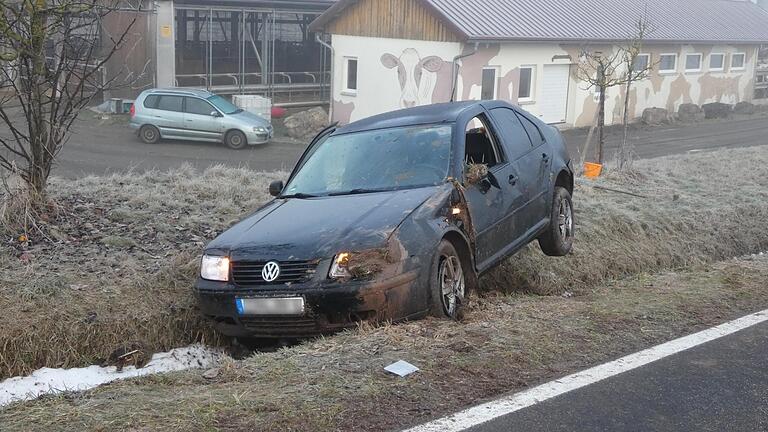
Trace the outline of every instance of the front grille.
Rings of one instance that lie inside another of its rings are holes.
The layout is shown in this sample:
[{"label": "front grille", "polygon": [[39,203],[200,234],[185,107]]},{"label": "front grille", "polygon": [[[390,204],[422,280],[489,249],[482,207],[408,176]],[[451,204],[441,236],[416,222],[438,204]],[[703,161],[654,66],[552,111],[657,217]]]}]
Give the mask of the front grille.
[{"label": "front grille", "polygon": [[262,276],[262,270],[267,261],[252,262],[246,261],[232,262],[232,274],[235,285],[243,287],[265,285],[276,285],[307,282],[315,272],[317,265],[317,261],[296,261],[278,262],[280,269],[279,277],[275,280],[270,282],[265,281]]},{"label": "front grille", "polygon": [[243,326],[250,330],[261,331],[266,333],[270,332],[291,331],[303,331],[310,332],[318,330],[318,324],[315,319],[304,317],[240,317],[239,319]]}]

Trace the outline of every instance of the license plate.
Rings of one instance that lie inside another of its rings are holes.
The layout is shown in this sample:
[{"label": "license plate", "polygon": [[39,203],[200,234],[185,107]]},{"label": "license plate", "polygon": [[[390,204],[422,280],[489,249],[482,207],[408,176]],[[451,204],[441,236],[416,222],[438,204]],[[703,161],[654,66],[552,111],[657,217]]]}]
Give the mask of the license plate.
[{"label": "license plate", "polygon": [[236,299],[237,310],[239,315],[300,315],[304,314],[305,308],[305,302],[303,297],[296,297],[294,298],[240,298]]}]

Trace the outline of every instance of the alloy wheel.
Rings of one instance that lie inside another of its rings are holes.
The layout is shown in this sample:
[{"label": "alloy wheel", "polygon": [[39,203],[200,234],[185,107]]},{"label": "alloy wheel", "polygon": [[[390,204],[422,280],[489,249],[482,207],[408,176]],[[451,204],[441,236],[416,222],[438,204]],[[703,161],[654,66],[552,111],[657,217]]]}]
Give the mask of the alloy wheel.
[{"label": "alloy wheel", "polygon": [[439,275],[441,287],[441,298],[445,314],[451,317],[455,315],[458,304],[463,301],[465,293],[465,280],[463,270],[459,259],[454,255],[442,257]]},{"label": "alloy wheel", "polygon": [[564,198],[560,202],[559,209],[558,228],[562,241],[567,241],[573,234],[573,213],[571,204],[569,200]]}]

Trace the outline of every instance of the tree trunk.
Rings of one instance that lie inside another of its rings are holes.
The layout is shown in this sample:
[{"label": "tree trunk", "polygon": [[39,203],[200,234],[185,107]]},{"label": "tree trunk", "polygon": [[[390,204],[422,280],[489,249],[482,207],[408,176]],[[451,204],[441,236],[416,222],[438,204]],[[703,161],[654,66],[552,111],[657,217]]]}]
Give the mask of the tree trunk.
[{"label": "tree trunk", "polygon": [[602,85],[600,88],[599,106],[598,125],[598,163],[603,165],[604,161],[604,135],[605,113],[605,92],[606,88]]},{"label": "tree trunk", "polygon": [[618,164],[619,166],[619,170],[623,170],[628,163],[631,156],[628,146],[628,127],[629,115],[628,111],[631,85],[632,81],[628,80],[625,90],[623,120],[623,135]]}]

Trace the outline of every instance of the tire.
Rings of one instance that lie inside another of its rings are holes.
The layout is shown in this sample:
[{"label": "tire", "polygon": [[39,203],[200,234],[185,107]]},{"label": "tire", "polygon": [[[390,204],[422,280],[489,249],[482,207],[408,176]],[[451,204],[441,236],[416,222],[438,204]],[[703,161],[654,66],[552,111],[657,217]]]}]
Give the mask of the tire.
[{"label": "tire", "polygon": [[155,126],[149,125],[145,125],[140,128],[139,132],[139,136],[141,140],[145,143],[150,144],[154,144],[158,143],[161,137],[159,130]]},{"label": "tire", "polygon": [[573,245],[575,229],[574,216],[571,194],[564,187],[555,187],[550,217],[550,223],[546,231],[539,238],[539,243],[542,250],[547,256],[564,256],[570,253]]},{"label": "tire", "polygon": [[244,148],[248,145],[247,140],[245,135],[240,131],[235,130],[227,133],[225,137],[225,144],[230,148],[236,150],[240,150]]},{"label": "tire", "polygon": [[442,240],[438,247],[432,263],[429,282],[430,296],[430,315],[441,318],[460,319],[467,295],[466,272],[463,267],[461,258],[452,244],[446,240]]}]

